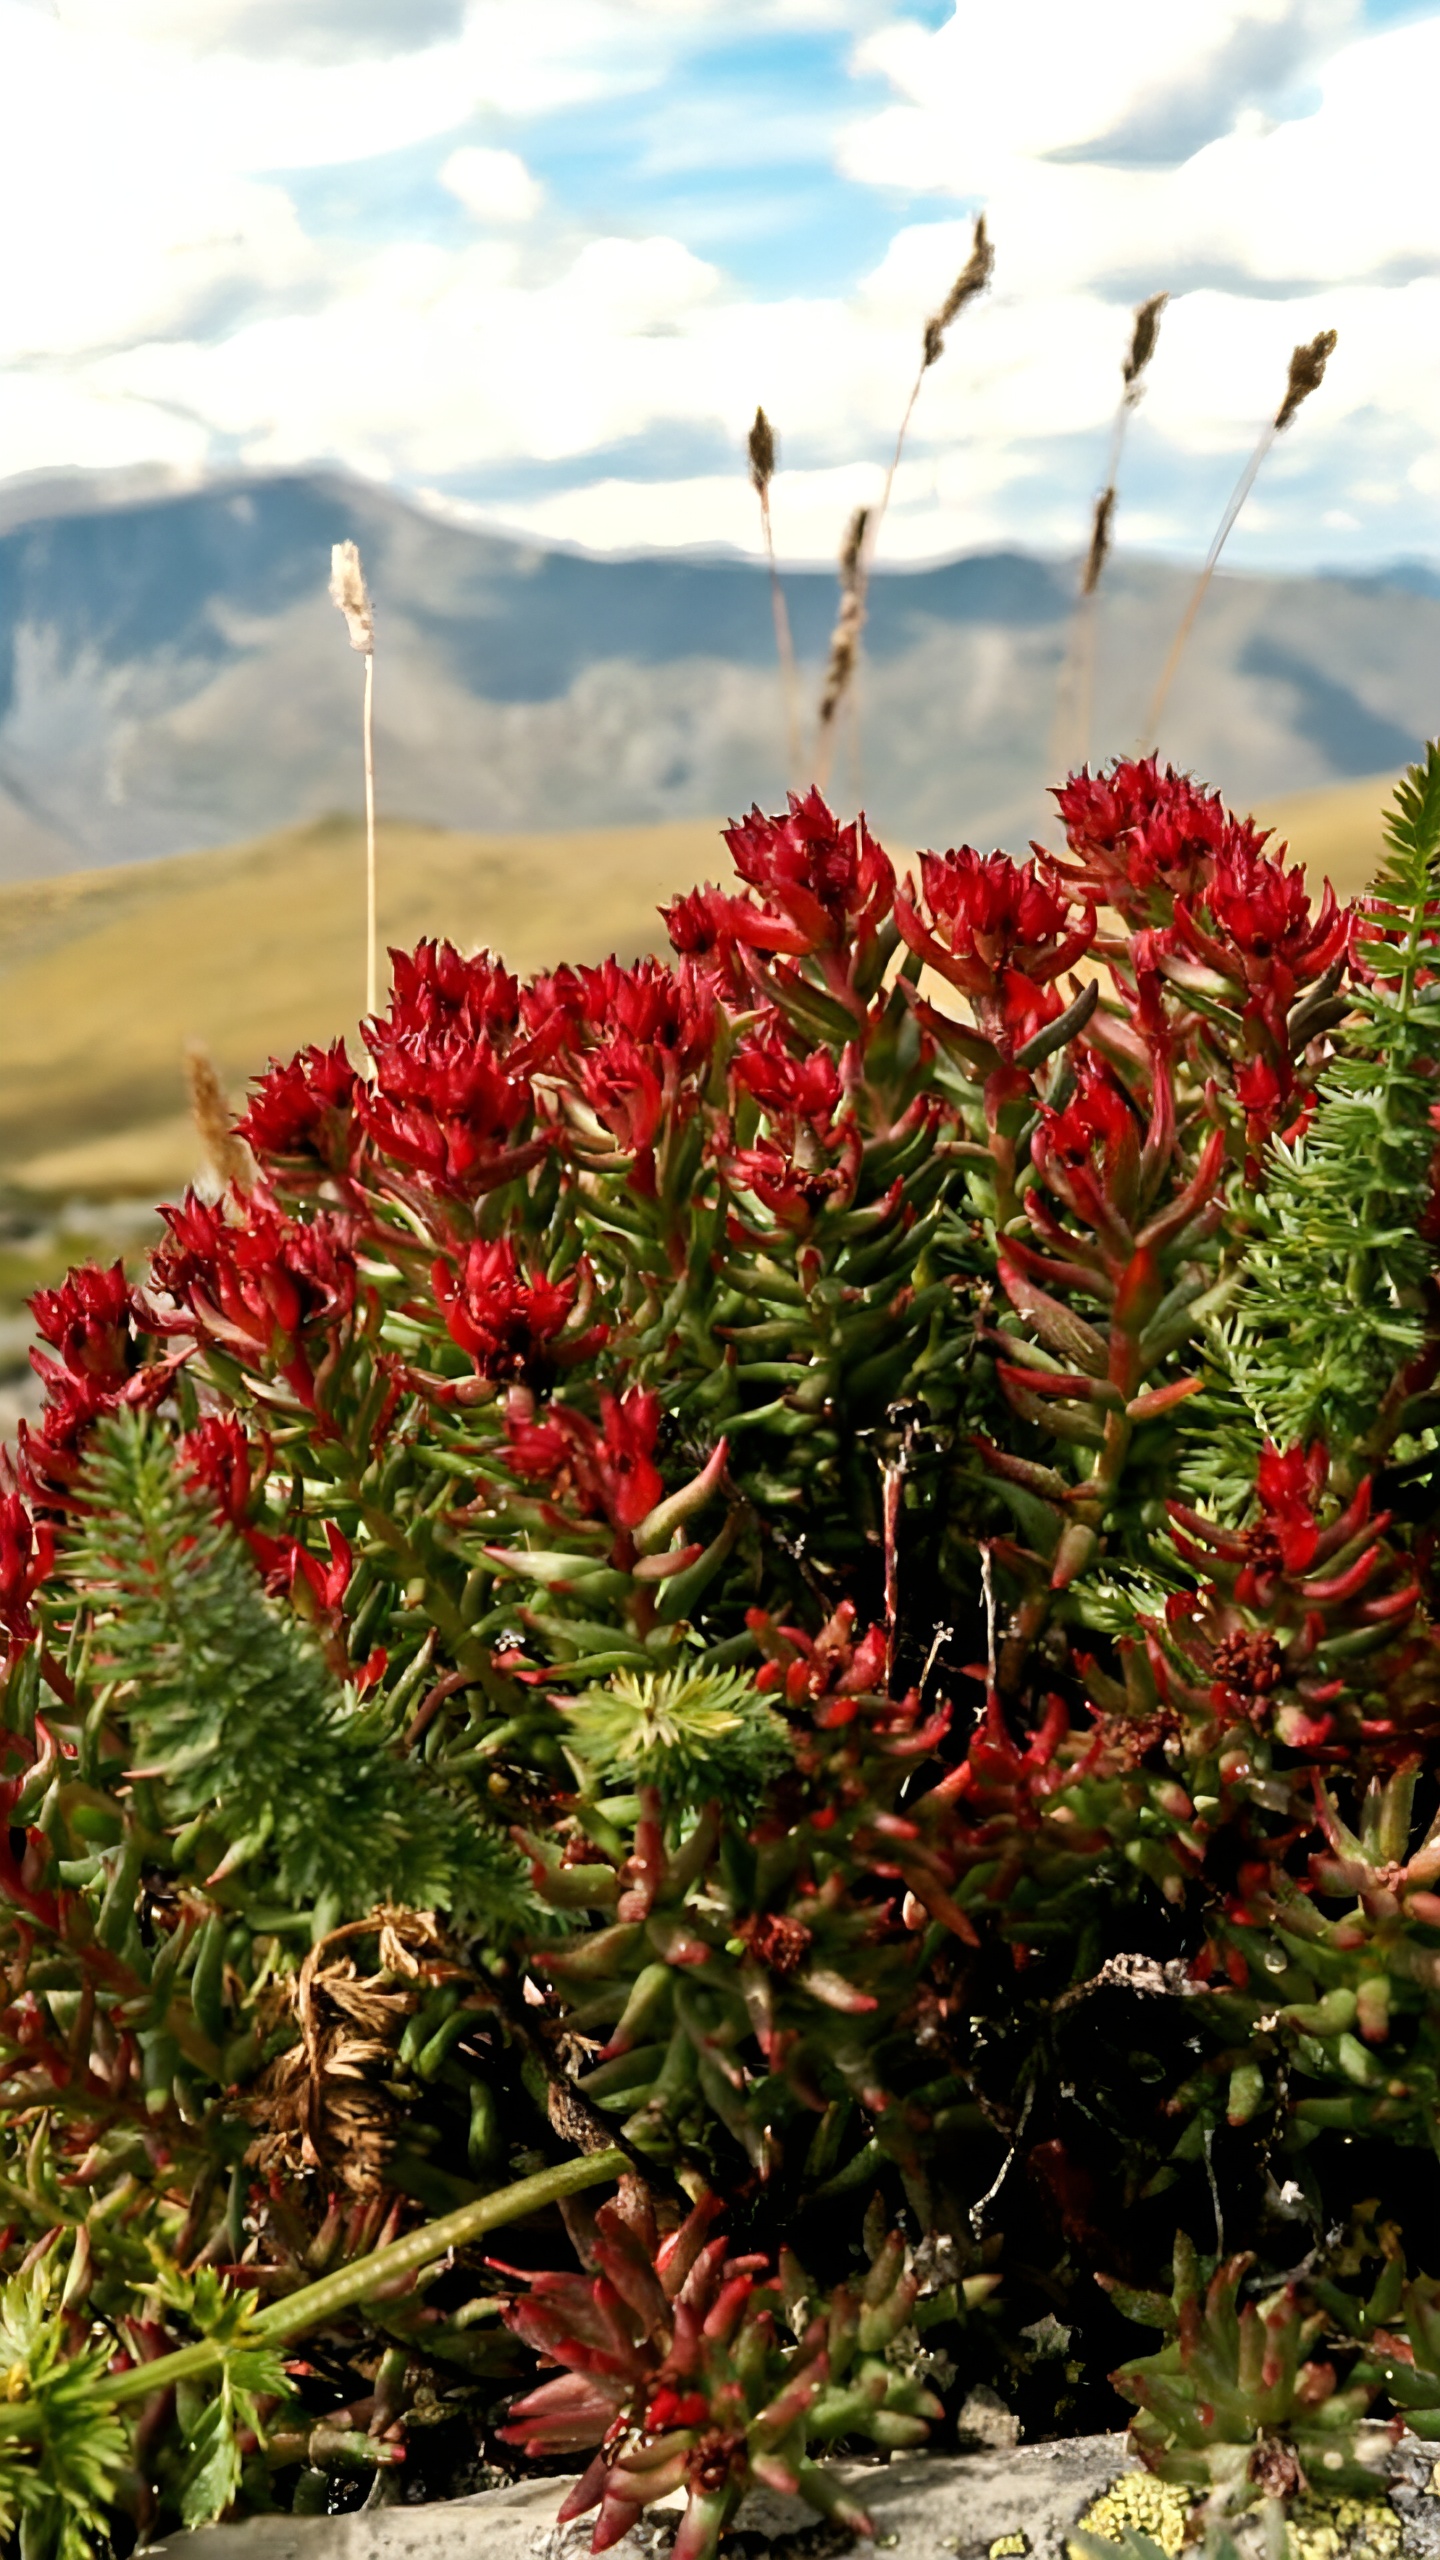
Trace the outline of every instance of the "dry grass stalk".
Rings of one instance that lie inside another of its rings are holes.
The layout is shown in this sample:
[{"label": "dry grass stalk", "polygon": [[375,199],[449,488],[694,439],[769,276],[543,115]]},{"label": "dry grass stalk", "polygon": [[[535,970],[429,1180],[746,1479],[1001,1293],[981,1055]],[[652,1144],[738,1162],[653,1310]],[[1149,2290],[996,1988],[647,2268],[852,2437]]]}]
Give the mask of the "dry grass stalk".
[{"label": "dry grass stalk", "polygon": [[1169,295],[1161,291],[1135,307],[1130,343],[1122,368],[1122,389],[1112,428],[1105,483],[1095,501],[1090,540],[1059,686],[1050,762],[1055,771],[1070,771],[1087,759],[1093,711],[1095,644],[1095,597],[1111,545],[1121,459],[1128,420],[1143,395],[1144,379],[1158,343],[1160,320]]},{"label": "dry grass stalk", "polygon": [[367,935],[366,1012],[373,1017],[378,1005],[378,957],[373,726],[374,618],[358,548],[352,539],[334,544],[329,589],[331,600],[344,615],[352,649],[363,656],[365,666],[362,723],[366,819],[367,872]]},{"label": "dry grass stalk", "polygon": [[840,601],[831,641],[819,707],[815,765],[817,786],[823,790],[829,781],[836,716],[854,676],[863,621],[862,558],[870,510],[862,505],[855,510],[847,527],[838,562]]},{"label": "dry grass stalk", "polygon": [[204,1164],[217,1192],[222,1194],[232,1186],[247,1195],[253,1189],[257,1171],[250,1148],[235,1132],[228,1098],[208,1048],[200,1040],[191,1040],[186,1046],[184,1063],[192,1117],[200,1142]]},{"label": "dry grass stalk", "polygon": [[785,715],[787,750],[787,782],[792,785],[800,784],[801,745],[798,675],[789,616],[775,555],[769,491],[777,463],[776,438],[763,407],[757,407],[748,440],[750,479],[759,501],[770,582],[773,617]]},{"label": "dry grass stalk", "polygon": [[1288,427],[1301,406],[1322,383],[1327,363],[1338,341],[1334,329],[1319,332],[1312,341],[1299,345],[1292,351],[1285,393],[1273,419],[1265,425],[1225,508],[1203,566],[1182,617],[1147,713],[1141,752],[1153,752],[1162,713],[1191,632],[1225,544],[1252,489],[1260,469],[1278,435]]},{"label": "dry grass stalk", "polygon": [[993,271],[994,253],[983,213],[976,218],[970,255],[938,309],[927,319],[923,327],[921,359],[902,417],[879,501],[873,509],[857,510],[856,520],[863,518],[855,554],[847,574],[846,555],[852,535],[848,534],[841,556],[842,599],[820,703],[819,720],[818,776],[822,789],[828,779],[836,711],[855,675],[865,617],[869,572],[924,376],[943,353],[947,331],[960,312],[986,289]]}]

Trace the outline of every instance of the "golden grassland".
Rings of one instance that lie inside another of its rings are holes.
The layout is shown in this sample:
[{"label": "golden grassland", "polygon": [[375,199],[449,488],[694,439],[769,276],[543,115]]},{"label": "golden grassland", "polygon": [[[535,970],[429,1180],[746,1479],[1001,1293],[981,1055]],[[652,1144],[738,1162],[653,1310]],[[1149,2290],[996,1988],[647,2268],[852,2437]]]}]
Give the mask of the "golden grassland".
[{"label": "golden grassland", "polygon": [[[188,1039],[205,1041],[234,1095],[270,1055],[354,1032],[364,993],[364,845],[360,823],[336,819],[284,830],[240,847],[20,884],[0,890],[0,1175],[44,1194],[169,1192],[194,1172],[197,1152],[185,1100],[183,1052]],[[718,820],[540,835],[482,836],[396,823],[379,828],[379,926],[384,945],[410,946],[424,934],[447,935],[468,949],[488,942],[522,973],[615,950],[628,958],[664,944],[656,903],[699,878],[729,873]]]},{"label": "golden grassland", "polygon": [[[363,988],[363,832],[357,821],[334,819],[283,830],[241,847],[0,888],[0,1176],[45,1196],[171,1194],[195,1172],[198,1148],[184,1100],[183,1049],[190,1038],[206,1042],[233,1094],[271,1055],[354,1032]],[[718,819],[541,835],[484,836],[393,822],[379,830],[380,924],[384,943],[408,946],[425,934],[446,934],[466,948],[488,942],[519,971],[664,947],[657,902],[701,878],[729,876]],[[1328,875],[1345,896],[1361,887],[1377,861],[1389,775],[1295,796],[1256,813],[1288,840],[1315,880]]]}]

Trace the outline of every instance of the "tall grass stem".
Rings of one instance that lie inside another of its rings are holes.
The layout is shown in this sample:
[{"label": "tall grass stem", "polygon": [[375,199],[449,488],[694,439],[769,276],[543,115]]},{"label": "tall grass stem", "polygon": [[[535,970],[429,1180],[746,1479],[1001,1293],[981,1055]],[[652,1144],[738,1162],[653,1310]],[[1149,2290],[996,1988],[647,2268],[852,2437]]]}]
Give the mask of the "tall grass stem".
[{"label": "tall grass stem", "polygon": [[1194,625],[1228,537],[1252,489],[1260,469],[1277,437],[1289,427],[1301,406],[1322,385],[1327,363],[1338,341],[1334,329],[1318,332],[1312,341],[1300,343],[1292,351],[1284,396],[1273,418],[1264,427],[1225,508],[1197,582],[1188,601],[1151,700],[1139,749],[1141,754],[1156,752],[1159,722]]}]

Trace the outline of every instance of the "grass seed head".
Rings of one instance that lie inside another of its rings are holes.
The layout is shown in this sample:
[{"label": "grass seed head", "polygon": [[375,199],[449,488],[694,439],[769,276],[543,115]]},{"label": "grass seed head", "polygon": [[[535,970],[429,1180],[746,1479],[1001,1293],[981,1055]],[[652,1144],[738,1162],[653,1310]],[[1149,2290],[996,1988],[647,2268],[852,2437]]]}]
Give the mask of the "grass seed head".
[{"label": "grass seed head", "polygon": [[1123,368],[1126,399],[1132,405],[1139,398],[1144,374],[1153,356],[1158,341],[1160,318],[1169,298],[1168,293],[1162,291],[1135,307],[1131,344]]},{"label": "grass seed head", "polygon": [[1330,329],[1319,332],[1312,341],[1297,346],[1292,354],[1286,392],[1273,423],[1277,432],[1286,428],[1305,400],[1321,385],[1328,360],[1337,345],[1337,331]]},{"label": "grass seed head", "polygon": [[1086,596],[1093,594],[1097,588],[1110,547],[1112,521],[1117,492],[1112,483],[1099,494],[1095,506],[1090,545],[1083,574],[1081,592]]},{"label": "grass seed head", "polygon": [[863,618],[862,561],[865,536],[872,512],[867,506],[856,507],[847,526],[838,561],[841,598],[832,637],[819,708],[821,730],[830,727],[854,673]]},{"label": "grass seed head", "polygon": [[983,291],[990,281],[994,262],[994,251],[987,232],[985,218],[983,213],[976,218],[971,254],[940,308],[926,321],[923,342],[923,369],[932,366],[943,352],[946,331],[964,306]]},{"label": "grass seed head", "polygon": [[773,428],[762,406],[757,408],[748,439],[748,450],[751,482],[757,494],[763,499],[776,467],[776,442]]},{"label": "grass seed head", "polygon": [[244,1194],[253,1190],[256,1168],[249,1146],[235,1131],[229,1102],[211,1054],[203,1041],[191,1040],[185,1050],[185,1069],[192,1117],[210,1176],[221,1194],[232,1186]]},{"label": "grass seed head", "polygon": [[346,540],[333,545],[329,593],[332,601],[345,617],[352,649],[368,658],[374,652],[374,618],[358,548],[354,540]]}]

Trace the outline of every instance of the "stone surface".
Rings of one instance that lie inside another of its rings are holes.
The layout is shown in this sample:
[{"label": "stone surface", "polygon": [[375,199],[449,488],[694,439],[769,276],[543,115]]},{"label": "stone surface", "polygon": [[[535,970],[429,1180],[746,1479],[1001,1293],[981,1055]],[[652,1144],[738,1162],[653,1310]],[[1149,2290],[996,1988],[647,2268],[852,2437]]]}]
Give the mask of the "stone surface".
[{"label": "stone surface", "polygon": [[[985,2560],[996,2539],[1023,2532],[1032,2560],[1063,2560],[1065,2531],[1126,2465],[1123,2434],[948,2457],[914,2456],[882,2465],[842,2465],[842,2475],[872,2513],[879,2551],[900,2560]],[[166,2560],[581,2560],[590,2545],[591,2518],[557,2530],[553,2522],[567,2483],[551,2479],[525,2482],[469,2499],[422,2507],[385,2507],[330,2519],[266,2518],[177,2538],[164,2547]],[[800,2502],[760,2491],[745,2500],[726,2540],[734,2560],[819,2560],[849,2547],[849,2539]],[[668,2538],[668,2522],[639,2529],[615,2547],[615,2560],[654,2560]]]},{"label": "stone surface", "polygon": [[[884,2465],[839,2465],[841,2475],[873,2516],[877,2552],[892,2560],[1023,2560],[1065,2560],[1067,2534],[1085,2510],[1128,2469],[1122,2433],[953,2456],[908,2455]],[[557,2529],[554,2520],[568,2482],[551,2478],[526,2481],[470,2498],[425,2506],[385,2506],[329,2519],[264,2518],[178,2537],[157,2549],[151,2560],[585,2560],[593,2519]],[[724,2560],[829,2560],[858,2545],[801,2503],[759,2490],[744,2501],[723,2547]],[[1440,2496],[1431,2488],[1440,2449],[1409,2437],[1392,2457],[1391,2496],[1402,2534],[1383,2560],[1440,2560]],[[616,2560],[664,2560],[676,2516],[663,2509],[614,2547]],[[1335,2546],[1330,2534],[1301,2532],[1300,2552],[1331,2560]]]}]

